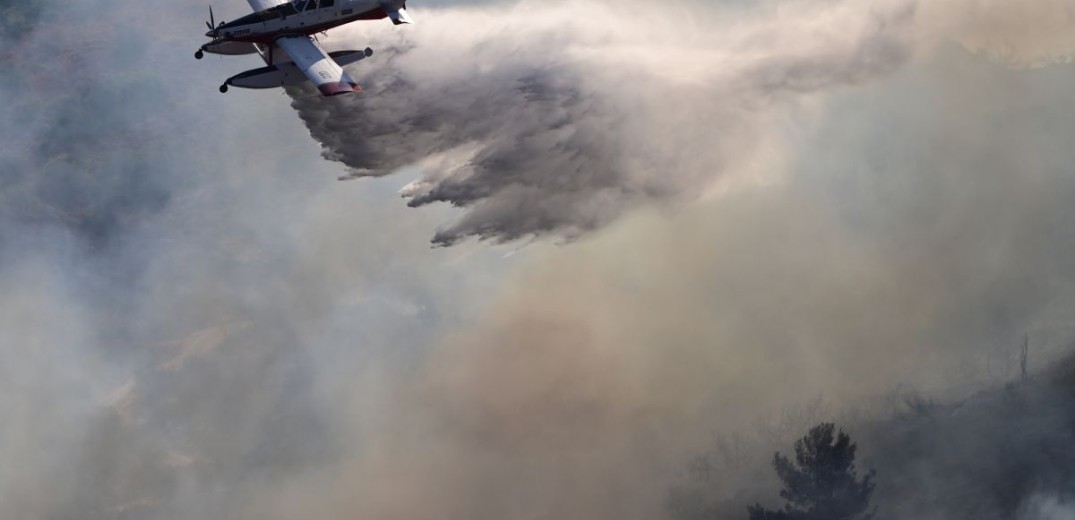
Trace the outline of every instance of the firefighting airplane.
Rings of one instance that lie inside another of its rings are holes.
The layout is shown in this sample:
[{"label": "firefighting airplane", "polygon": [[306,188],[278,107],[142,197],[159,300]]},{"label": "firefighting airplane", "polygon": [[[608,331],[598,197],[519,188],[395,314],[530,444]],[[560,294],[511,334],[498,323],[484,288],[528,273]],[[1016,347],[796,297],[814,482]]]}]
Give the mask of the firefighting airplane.
[{"label": "firefighting airplane", "polygon": [[360,51],[349,50],[327,53],[312,35],[353,21],[389,18],[396,25],[413,23],[405,9],[405,0],[247,0],[255,12],[230,22],[215,25],[211,6],[206,36],[213,39],[195,52],[195,58],[202,59],[205,52],[224,55],[260,54],[267,66],[243,72],[227,79],[219,88],[220,92],[227,92],[229,86],[245,88],[272,88],[298,84],[309,78],[325,97],[362,91],[357,84],[341,67],[373,55],[370,48]]}]

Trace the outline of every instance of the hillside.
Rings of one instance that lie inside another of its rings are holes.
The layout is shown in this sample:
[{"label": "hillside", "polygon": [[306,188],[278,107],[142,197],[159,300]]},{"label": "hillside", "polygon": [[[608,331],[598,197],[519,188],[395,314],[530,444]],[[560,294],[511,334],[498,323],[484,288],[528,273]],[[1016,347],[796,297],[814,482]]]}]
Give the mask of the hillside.
[{"label": "hillside", "polygon": [[858,428],[862,467],[876,467],[879,474],[875,502],[880,508],[880,518],[907,519],[968,519],[1053,518],[1075,489],[1075,357],[1069,357],[1048,370],[1029,379],[980,392],[962,402],[940,405],[926,404],[903,416]]},{"label": "hillside", "polygon": [[[838,419],[839,425],[850,433],[859,447],[858,466],[860,475],[871,468],[877,470],[877,486],[873,498],[878,520],[980,520],[1005,519],[1048,520],[1075,517],[1075,431],[1075,356],[1071,356],[1030,378],[983,390],[959,402],[939,403],[920,398],[903,398],[885,418],[859,421]],[[782,503],[778,497],[779,483],[769,464],[773,454],[764,447],[774,443],[760,430],[754,438],[719,436],[712,451],[697,458],[688,468],[686,481],[669,492],[669,516],[679,520],[746,519],[746,506],[758,502],[774,508]],[[781,452],[790,453],[791,441],[786,439],[777,443]]]}]

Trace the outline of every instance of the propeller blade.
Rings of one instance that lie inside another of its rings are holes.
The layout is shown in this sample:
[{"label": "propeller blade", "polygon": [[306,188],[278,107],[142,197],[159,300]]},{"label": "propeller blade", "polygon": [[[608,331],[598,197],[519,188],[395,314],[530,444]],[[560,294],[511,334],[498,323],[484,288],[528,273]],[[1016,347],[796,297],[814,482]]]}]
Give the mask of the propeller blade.
[{"label": "propeller blade", "polygon": [[210,20],[209,24],[211,30],[215,25],[215,20],[211,4],[209,7],[210,15]]}]

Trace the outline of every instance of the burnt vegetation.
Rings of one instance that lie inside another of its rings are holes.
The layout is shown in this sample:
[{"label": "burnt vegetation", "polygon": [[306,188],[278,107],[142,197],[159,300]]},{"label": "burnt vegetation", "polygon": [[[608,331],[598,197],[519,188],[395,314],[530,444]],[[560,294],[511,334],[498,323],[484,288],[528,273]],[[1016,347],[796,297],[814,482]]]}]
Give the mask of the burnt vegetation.
[{"label": "burnt vegetation", "polygon": [[[688,464],[685,481],[671,490],[667,503],[671,517],[677,520],[889,520],[919,519],[928,520],[996,520],[1016,518],[1058,518],[1075,513],[1075,400],[1075,356],[1071,356],[1041,373],[1028,375],[1022,370],[1013,380],[979,392],[963,400],[947,403],[915,394],[896,396],[884,417],[845,422],[853,427],[854,439],[827,421],[811,428],[796,442],[793,456],[777,453],[767,461],[764,446],[775,446],[760,427],[756,439],[741,435],[717,437],[711,450]],[[863,468],[876,468],[859,475],[856,464]],[[767,508],[781,500],[784,504],[778,509]]]}]

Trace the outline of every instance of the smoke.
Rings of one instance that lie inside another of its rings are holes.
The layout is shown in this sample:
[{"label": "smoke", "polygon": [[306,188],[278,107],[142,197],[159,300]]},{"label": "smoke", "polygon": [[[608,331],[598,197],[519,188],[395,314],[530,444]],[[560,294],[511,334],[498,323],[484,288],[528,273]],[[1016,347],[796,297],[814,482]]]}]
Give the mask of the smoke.
[{"label": "smoke", "polygon": [[[4,56],[6,66],[0,248],[0,516],[18,518],[348,518],[661,517],[668,484],[714,431],[749,431],[756,421],[808,396],[848,408],[899,384],[921,391],[960,395],[1011,376],[1001,354],[1029,329],[1034,370],[1057,358],[1071,333],[1060,328],[1074,306],[1069,142],[1075,118],[1067,67],[1010,70],[974,56],[969,34],[993,34],[967,20],[945,33],[953,19],[908,2],[825,2],[718,7],[678,1],[636,17],[595,1],[414,9],[420,25],[399,29],[363,23],[378,54],[356,66],[368,89],[360,98],[324,100],[296,90],[291,100],[328,155],[365,177],[417,166],[419,178],[404,191],[415,205],[443,201],[463,206],[412,211],[386,200],[395,178],[336,184],[341,165],[324,161],[279,92],[215,92],[220,79],[244,68],[241,58],[192,60],[204,5],[123,3],[124,9],[46,5]],[[1054,29],[1012,26],[1022,63],[1053,63],[1063,47],[1038,47]],[[495,241],[585,235],[566,248],[540,243],[504,258],[502,248],[462,241],[471,235]],[[1047,516],[1069,504],[1047,488],[1017,500],[1028,515]],[[341,48],[366,45],[355,33],[342,32],[326,41]],[[457,247],[429,249],[423,238],[451,216],[433,240]],[[232,19],[241,6],[217,6],[218,17]],[[966,460],[938,457],[937,464],[964,469]],[[54,78],[79,78],[76,90]],[[1017,5],[994,6],[1021,17]]]},{"label": "smoke", "polygon": [[1036,66],[1066,60],[1075,49],[1070,0],[1021,3],[971,0],[959,2],[882,1],[865,6],[853,2],[782,4],[750,11],[682,3],[639,18],[646,5],[593,2],[519,2],[493,8],[433,9],[423,12],[424,27],[391,33],[363,28],[336,30],[329,44],[372,41],[380,56],[361,65],[367,94],[358,97],[326,102],[311,89],[290,89],[294,106],[329,159],[340,161],[353,170],[346,178],[386,175],[403,167],[419,165],[422,177],[400,190],[413,207],[441,201],[464,209],[461,215],[437,231],[432,243],[451,246],[470,235],[499,242],[551,235],[569,240],[606,225],[631,208],[696,199],[720,180],[747,167],[755,149],[765,146],[774,107],[802,101],[804,96],[881,77],[903,64],[916,50],[950,40],[1015,66]]},{"label": "smoke", "polygon": [[[550,235],[571,239],[606,225],[632,207],[695,199],[725,174],[739,170],[768,132],[770,108],[811,93],[866,81],[892,71],[908,58],[915,3],[903,1],[879,3],[866,10],[850,2],[819,6],[805,5],[763,14],[719,13],[710,8],[678,6],[639,17],[644,4],[573,1],[552,3],[526,2],[482,9],[432,9],[422,12],[423,26],[391,33],[373,31],[371,44],[380,54],[357,72],[364,80],[364,95],[342,100],[322,100],[310,89],[290,89],[294,106],[329,158],[350,166],[353,177],[385,175],[407,166],[419,165],[422,177],[400,191],[414,207],[442,201],[464,209],[462,215],[436,232],[433,243],[450,246],[471,235],[499,242]],[[369,31],[363,27],[336,31],[329,43],[366,41]]]},{"label": "smoke", "polygon": [[1034,496],[1029,501],[1019,518],[1027,520],[1052,520],[1057,519],[1070,518],[1075,511],[1070,503],[1058,497],[1050,496]]},{"label": "smoke", "polygon": [[1019,67],[1038,67],[1054,63],[1069,63],[1075,48],[1075,3],[1070,0],[1042,0],[1016,3],[999,0],[964,0],[956,2],[931,2],[924,4],[925,24],[933,35],[952,39],[972,51],[984,54],[997,61]]},{"label": "smoke", "polygon": [[[752,431],[756,418],[819,392],[844,408],[901,385],[950,398],[1003,381],[1014,373],[1003,355],[1027,329],[1035,337],[1066,325],[1072,302],[1070,201],[1072,194],[1061,137],[1072,128],[1069,69],[1016,72],[976,59],[952,45],[941,45],[882,84],[849,89],[823,107],[825,116],[787,114],[789,126],[810,129],[785,141],[769,137],[796,175],[766,183],[730,183],[703,201],[670,217],[640,210],[570,248],[532,252],[518,277],[509,281],[480,323],[440,342],[380,435],[375,462],[355,468],[356,481],[377,483],[361,491],[351,507],[365,516],[492,518],[504,516],[643,517],[660,516],[664,487],[693,446],[705,446],[709,431]],[[952,418],[961,430],[945,429],[927,457],[910,459],[924,472],[971,468],[997,444],[987,441],[956,455],[952,445],[980,428],[998,433],[994,439],[1030,440],[1000,416]],[[1066,346],[1071,332],[1036,347],[1034,366],[1047,366]],[[969,496],[938,498],[930,512],[955,510],[967,500],[994,505],[979,487]],[[1043,444],[1030,441],[1010,457],[1028,462],[1017,471],[1033,474],[1049,469],[1031,453]],[[755,483],[752,473],[731,474],[717,495],[727,499]],[[982,462],[1003,478],[1016,466]],[[738,498],[728,518],[742,517],[747,499]],[[759,447],[764,460],[777,446]],[[881,438],[864,435],[863,445]]]}]

